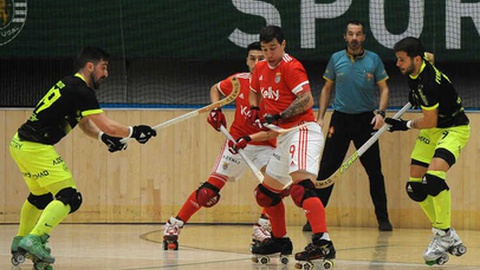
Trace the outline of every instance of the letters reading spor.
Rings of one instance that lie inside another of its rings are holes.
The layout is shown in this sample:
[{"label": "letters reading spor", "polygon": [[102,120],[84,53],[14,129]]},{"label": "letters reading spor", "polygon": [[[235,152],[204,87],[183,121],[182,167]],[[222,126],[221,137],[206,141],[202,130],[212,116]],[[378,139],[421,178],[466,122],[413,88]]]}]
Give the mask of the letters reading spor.
[{"label": "letters reading spor", "polygon": [[[369,22],[373,37],[381,44],[385,47],[392,49],[394,44],[405,36],[409,36],[420,37],[423,31],[426,12],[432,12],[425,8],[425,1],[413,0],[409,0],[409,13],[402,17],[408,20],[407,27],[403,33],[393,34],[386,28],[386,13],[385,2],[388,0],[369,0]],[[323,18],[325,21],[337,18],[341,18],[350,8],[358,8],[359,4],[355,3],[352,7],[353,0],[337,0],[330,3],[318,3],[314,0],[302,0],[300,6],[300,48],[305,49],[315,49],[318,44],[316,34],[316,24],[321,24]],[[446,49],[461,49],[462,18],[471,18],[476,28],[480,26],[480,13],[478,13],[480,6],[480,2],[476,3],[464,3],[460,0],[449,0],[445,6],[445,18],[437,18],[445,23],[445,44]],[[261,1],[231,0],[232,3],[238,11],[255,17],[259,16],[265,19],[267,25],[275,25],[282,26],[280,11],[274,5]],[[229,35],[228,39],[238,46],[246,48],[248,44],[258,40],[258,33],[247,33],[237,28]]]}]

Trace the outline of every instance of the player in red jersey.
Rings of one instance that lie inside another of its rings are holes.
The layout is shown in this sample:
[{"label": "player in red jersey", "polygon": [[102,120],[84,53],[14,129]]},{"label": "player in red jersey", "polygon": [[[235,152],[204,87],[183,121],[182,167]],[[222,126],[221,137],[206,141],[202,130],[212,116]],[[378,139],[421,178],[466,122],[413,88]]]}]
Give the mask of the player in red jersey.
[{"label": "player in red jersey", "polygon": [[[227,181],[238,179],[243,173],[247,167],[244,161],[233,149],[229,149],[227,140],[225,142],[217,158],[209,178],[196,190],[192,192],[176,216],[169,219],[165,225],[164,238],[164,249],[178,249],[178,236],[183,226],[187,223],[191,216],[197,212],[202,207],[212,207],[219,201],[220,197],[219,193]],[[234,89],[230,78],[235,77],[239,80],[241,87],[240,93],[236,99],[236,108],[233,122],[230,128],[230,134],[235,138],[239,138],[244,134],[255,133],[261,131],[260,127],[251,125],[249,120],[250,108],[249,100],[250,88],[249,82],[253,71],[257,63],[264,59],[259,42],[254,42],[247,47],[247,58],[246,63],[249,68],[249,72],[237,73],[227,78],[212,86],[210,93],[211,102],[215,102],[221,99],[221,96],[228,96]],[[264,169],[268,160],[275,149],[275,139],[252,142],[245,140],[241,142],[245,144],[245,153],[254,163],[259,168]],[[270,225],[266,215],[262,215],[258,223],[254,225],[253,238],[255,242],[260,242],[270,237],[269,227]],[[225,116],[220,108],[216,108],[209,113],[207,120],[209,124],[219,132],[221,125],[225,126],[227,125]]]},{"label": "player in red jersey", "polygon": [[[265,207],[270,219],[272,230],[272,239],[263,244],[253,248],[252,253],[259,255],[268,255],[274,253],[285,255],[291,254],[293,248],[290,240],[287,236],[284,205],[282,200],[292,178],[293,182],[289,191],[294,203],[305,210],[307,218],[312,226],[312,243],[307,246],[305,251],[296,254],[295,258],[299,261],[309,261],[315,259],[333,259],[335,255],[335,250],[328,233],[325,218],[325,210],[320,200],[315,194],[315,182],[318,171],[320,154],[324,141],[321,129],[317,123],[312,108],[314,103],[307,74],[302,64],[291,56],[285,53],[286,42],[281,28],[276,26],[267,26],[261,30],[260,37],[261,47],[266,59],[257,65],[252,75],[250,101],[252,114],[250,121],[272,123],[286,129],[301,125],[301,127],[292,130],[277,137],[277,147],[267,164],[265,178],[262,184],[259,184],[255,191],[256,200],[260,206]],[[252,135],[252,140],[256,139],[257,135]],[[233,147],[240,148],[241,144]]]}]

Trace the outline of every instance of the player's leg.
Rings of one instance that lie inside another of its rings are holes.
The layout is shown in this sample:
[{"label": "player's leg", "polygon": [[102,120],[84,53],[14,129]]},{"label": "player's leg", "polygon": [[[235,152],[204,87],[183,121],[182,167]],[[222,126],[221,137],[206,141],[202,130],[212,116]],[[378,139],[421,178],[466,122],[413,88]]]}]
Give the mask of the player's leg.
[{"label": "player's leg", "polygon": [[[271,238],[252,247],[252,252],[255,256],[268,255],[279,253],[285,256],[292,254],[293,246],[291,241],[287,234],[285,215],[285,210],[283,198],[288,195],[288,185],[292,179],[288,173],[288,160],[284,158],[287,152],[287,147],[281,141],[277,141],[277,147],[270,157],[266,168],[264,181],[256,187],[254,195],[258,205],[266,209],[266,213],[268,214],[271,226]],[[287,263],[288,258],[284,257],[282,260]],[[280,157],[279,159],[274,157]]]},{"label": "player's leg", "polygon": [[[285,217],[285,209],[283,201],[283,197],[288,196],[288,191],[283,191],[282,189],[289,180],[287,176],[285,183],[280,182],[268,174],[269,163],[263,183],[257,186],[254,193],[258,205],[265,208],[271,224],[271,237],[251,247],[252,254],[256,255],[255,259],[258,259],[258,256],[267,255],[271,255],[279,252],[283,256],[287,256],[292,254],[293,246],[291,240],[287,235]],[[288,262],[288,258],[282,256],[282,262],[284,263]]]},{"label": "player's leg", "polygon": [[[385,187],[384,176],[382,172],[380,155],[379,144],[377,140],[360,158],[360,161],[364,168],[369,178],[369,190],[372,201],[374,205],[376,218],[378,223],[378,229],[381,231],[392,231],[392,226],[389,220],[387,204],[387,197]],[[356,149],[358,149],[367,141],[371,138],[371,134],[375,132],[372,127],[371,120],[374,114],[366,113],[359,116],[360,124],[359,126],[360,130],[354,135],[353,140]]]},{"label": "player's leg", "polygon": [[[274,147],[265,145],[249,145],[244,150],[244,152],[250,160],[252,160],[255,166],[261,170],[264,175],[265,173],[266,166],[275,149]],[[259,218],[257,222],[253,224],[252,233],[252,245],[250,246],[256,245],[267,240],[271,238],[271,230],[272,232],[270,221],[265,207],[263,207]]]},{"label": "player's leg", "polygon": [[55,183],[60,179],[71,178],[71,174],[64,163],[63,159],[57,154],[53,146],[34,143],[19,140],[17,135],[15,135],[10,145],[10,153],[17,164],[31,193],[22,207],[21,220],[18,236],[14,240],[21,240],[17,243],[12,243],[12,247],[17,246],[19,250],[28,252],[38,259],[53,263],[54,258],[50,256],[50,250],[45,246],[48,236],[42,232],[32,235],[41,224],[37,220],[47,213],[45,210],[53,201],[52,194],[58,190],[49,189],[48,185]]},{"label": "player's leg", "polygon": [[55,260],[45,248],[46,243],[52,230],[70,213],[73,213],[78,210],[82,203],[82,195],[77,191],[75,183],[72,177],[64,180],[52,183],[42,187],[46,189],[52,194],[54,194],[54,199],[48,203],[40,216],[38,221],[35,226],[29,234],[25,236],[18,245],[42,261],[53,263]]},{"label": "player's leg", "polygon": [[164,249],[178,249],[178,238],[182,228],[195,213],[203,207],[212,207],[217,204],[220,199],[220,191],[231,177],[234,178],[239,176],[245,168],[245,165],[241,157],[233,154],[228,151],[227,143],[224,144],[217,158],[210,175],[206,182],[202,183],[199,188],[198,188],[191,193],[175,217],[172,216],[164,225]]},{"label": "player's leg", "polygon": [[335,258],[335,251],[327,230],[325,210],[321,200],[316,196],[314,183],[317,177],[317,173],[319,168],[318,161],[323,144],[323,135],[319,126],[315,123],[309,123],[305,129],[301,129],[287,137],[290,151],[288,157],[289,171],[292,178],[293,184],[291,188],[291,195],[292,199],[297,206],[302,208],[312,228],[312,241],[303,251],[296,254],[295,258],[300,261],[320,258],[329,259]]}]

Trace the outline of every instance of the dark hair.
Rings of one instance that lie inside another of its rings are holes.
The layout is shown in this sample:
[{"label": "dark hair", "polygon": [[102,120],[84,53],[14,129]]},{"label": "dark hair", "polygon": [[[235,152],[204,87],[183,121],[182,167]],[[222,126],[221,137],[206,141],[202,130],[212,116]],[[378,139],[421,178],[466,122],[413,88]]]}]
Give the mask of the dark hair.
[{"label": "dark hair", "polygon": [[261,47],[260,42],[256,41],[257,42],[250,43],[247,47],[247,53],[248,53],[252,50],[257,50],[261,51]]},{"label": "dark hair", "polygon": [[351,20],[346,23],[345,26],[345,33],[347,33],[348,29],[348,25],[352,24],[354,25],[361,26],[362,28],[363,33],[365,33],[365,27],[363,23],[359,20],[355,19],[356,20]]},{"label": "dark hair", "polygon": [[260,34],[260,42],[267,42],[267,43],[272,41],[276,38],[279,43],[282,43],[284,39],[284,34],[281,28],[277,26],[270,25],[261,29]]},{"label": "dark hair", "polygon": [[425,50],[423,45],[419,39],[412,37],[406,37],[396,43],[393,48],[394,52],[402,51],[406,52],[407,55],[412,58],[418,56],[419,56],[423,57],[425,53]]},{"label": "dark hair", "polygon": [[108,53],[100,48],[88,46],[88,47],[83,48],[81,52],[79,54],[76,59],[76,66],[77,70],[83,68],[88,62],[92,62],[96,65],[100,60],[108,61],[109,57],[110,57]]}]

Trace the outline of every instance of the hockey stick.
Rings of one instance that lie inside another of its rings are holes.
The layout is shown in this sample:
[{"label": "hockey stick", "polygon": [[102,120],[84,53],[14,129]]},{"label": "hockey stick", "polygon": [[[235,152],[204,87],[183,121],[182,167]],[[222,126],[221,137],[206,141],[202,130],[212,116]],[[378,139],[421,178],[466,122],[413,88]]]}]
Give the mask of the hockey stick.
[{"label": "hockey stick", "polygon": [[[211,111],[211,110],[228,104],[234,101],[239,94],[241,88],[240,83],[236,77],[232,77],[231,80],[233,87],[232,92],[228,96],[223,99],[219,100],[199,109],[192,111],[174,118],[166,121],[151,128],[158,130],[180,122],[190,118],[192,118],[200,114]],[[133,138],[124,138],[120,141],[125,144]]]},{"label": "hockey stick", "polygon": [[[351,165],[369,149],[390,126],[390,125],[386,124],[382,127],[367,141],[350,157],[341,165],[339,169],[337,169],[331,177],[324,180],[316,180],[316,188],[323,189],[328,187],[332,185]],[[404,107],[397,112],[392,118],[397,119],[401,117],[412,105],[408,102]]]},{"label": "hockey stick", "polygon": [[[260,182],[261,183],[262,183],[264,179],[264,175],[261,172],[256,166],[247,156],[243,150],[244,149],[238,149],[237,151],[255,175]],[[235,142],[235,140],[225,127],[222,124],[220,127],[220,130],[229,141]]]},{"label": "hockey stick", "polygon": [[263,125],[271,130],[276,132],[282,134],[286,133],[290,131],[300,129],[306,126],[306,124],[303,124],[295,126],[290,128],[286,128],[286,129],[280,127],[273,124],[264,123]]}]

